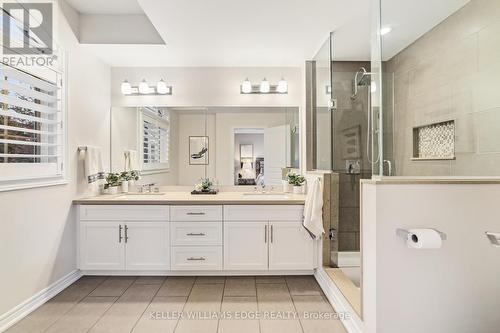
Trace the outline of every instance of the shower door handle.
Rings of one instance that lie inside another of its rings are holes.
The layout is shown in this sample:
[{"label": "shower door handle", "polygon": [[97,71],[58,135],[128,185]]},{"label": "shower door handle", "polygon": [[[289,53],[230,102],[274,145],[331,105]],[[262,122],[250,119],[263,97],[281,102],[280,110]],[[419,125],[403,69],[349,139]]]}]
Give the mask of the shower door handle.
[{"label": "shower door handle", "polygon": [[329,239],[333,241],[336,239],[336,231],[338,231],[334,228],[330,228],[329,231]]}]

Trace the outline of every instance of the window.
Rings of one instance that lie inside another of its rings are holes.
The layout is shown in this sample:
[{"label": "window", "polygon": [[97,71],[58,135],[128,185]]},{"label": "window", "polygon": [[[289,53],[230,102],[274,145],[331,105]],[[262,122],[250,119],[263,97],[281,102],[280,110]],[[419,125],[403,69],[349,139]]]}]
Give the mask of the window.
[{"label": "window", "polygon": [[61,96],[62,74],[50,69],[37,70],[37,74],[22,70],[0,63],[0,190],[4,190],[44,185],[64,180],[64,145],[65,137],[63,129],[64,119]]},{"label": "window", "polygon": [[165,109],[152,108],[143,108],[141,112],[142,133],[141,134],[143,151],[142,158],[142,171],[155,170],[166,170],[170,167],[169,163],[170,125],[169,113]]}]

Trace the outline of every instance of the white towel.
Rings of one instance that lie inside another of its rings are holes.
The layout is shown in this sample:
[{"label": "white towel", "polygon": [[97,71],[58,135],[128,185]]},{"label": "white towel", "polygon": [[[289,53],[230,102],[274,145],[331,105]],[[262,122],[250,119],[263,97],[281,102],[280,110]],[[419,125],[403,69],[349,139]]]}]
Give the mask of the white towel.
[{"label": "white towel", "polygon": [[86,146],[85,153],[84,163],[85,167],[85,175],[86,179],[89,184],[94,182],[100,179],[104,179],[105,176],[102,159],[102,151],[100,147]]},{"label": "white towel", "polygon": [[308,193],[305,201],[304,212],[304,218],[303,225],[306,230],[310,233],[312,238],[317,239],[324,233],[322,214],[323,202],[323,192],[321,184],[319,178],[315,178],[308,187]]},{"label": "white towel", "polygon": [[135,150],[126,150],[125,152],[124,150],[125,160],[125,166],[124,171],[138,171],[139,169],[139,163],[138,152]]}]

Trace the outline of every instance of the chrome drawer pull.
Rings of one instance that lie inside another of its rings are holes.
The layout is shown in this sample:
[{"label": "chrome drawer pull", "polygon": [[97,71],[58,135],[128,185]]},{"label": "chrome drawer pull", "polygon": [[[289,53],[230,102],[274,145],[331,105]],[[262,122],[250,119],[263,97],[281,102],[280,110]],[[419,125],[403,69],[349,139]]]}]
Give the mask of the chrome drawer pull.
[{"label": "chrome drawer pull", "polygon": [[119,225],[119,238],[118,236],[119,240],[119,243],[121,243],[123,237],[122,236],[122,225]]},{"label": "chrome drawer pull", "polygon": [[196,258],[192,257],[186,259],[189,261],[204,261],[207,260],[203,257]]},{"label": "chrome drawer pull", "polygon": [[205,215],[205,213],[203,212],[189,212],[185,214],[189,215]]},{"label": "chrome drawer pull", "polygon": [[129,240],[128,233],[128,227],[126,224],[124,228],[125,234],[125,243],[128,243],[128,238]]},{"label": "chrome drawer pull", "polygon": [[185,235],[189,236],[206,236],[206,234],[204,233],[189,233]]}]

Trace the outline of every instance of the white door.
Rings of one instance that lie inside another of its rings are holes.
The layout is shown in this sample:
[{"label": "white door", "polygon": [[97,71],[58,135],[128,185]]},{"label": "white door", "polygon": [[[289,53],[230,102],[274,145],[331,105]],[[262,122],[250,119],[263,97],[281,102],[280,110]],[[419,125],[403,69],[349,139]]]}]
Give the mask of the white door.
[{"label": "white door", "polygon": [[295,221],[293,222],[270,222],[270,229],[269,264],[270,270],[284,270],[295,269],[299,270],[306,269],[314,269],[314,241],[303,227],[301,222]]},{"label": "white door", "polygon": [[224,222],[224,270],[268,270],[268,224],[265,220],[258,222]]},{"label": "white door", "polygon": [[125,266],[127,270],[170,270],[169,223],[153,222],[126,222],[124,232],[126,244],[126,264]]},{"label": "white door", "polygon": [[86,222],[82,221],[80,224],[79,237],[80,244],[79,255],[79,268],[89,270],[121,270],[125,269],[125,249],[123,225],[121,222],[110,222],[98,221]]},{"label": "white door", "polygon": [[283,125],[281,126],[266,128],[264,131],[264,173],[266,186],[273,185],[282,185],[282,169],[290,165],[290,125]]}]

